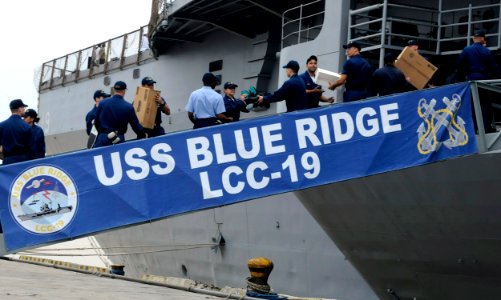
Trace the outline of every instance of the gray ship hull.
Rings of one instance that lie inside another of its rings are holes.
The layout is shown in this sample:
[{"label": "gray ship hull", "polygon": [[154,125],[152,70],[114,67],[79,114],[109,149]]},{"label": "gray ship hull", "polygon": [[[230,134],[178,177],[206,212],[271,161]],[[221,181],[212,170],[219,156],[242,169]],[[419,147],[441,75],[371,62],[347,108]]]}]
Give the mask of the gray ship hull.
[{"label": "gray ship hull", "polygon": [[301,201],[346,256],[362,274],[381,299],[498,299],[501,292],[501,259],[498,254],[501,250],[501,210],[499,205],[501,186],[498,181],[501,176],[501,153],[487,153],[437,163],[328,185],[297,192]]},{"label": "gray ship hull", "polygon": [[[264,256],[274,261],[274,269],[269,279],[270,286],[277,292],[298,296],[338,298],[339,299],[377,299],[367,283],[363,281],[358,273],[292,193],[288,193],[222,207],[186,214],[150,223],[99,234],[94,236],[113,262],[124,263],[127,276],[140,277],[144,274],[187,278],[221,287],[228,286],[246,288],[245,279],[250,276],[246,261],[251,257]],[[212,246],[207,244],[217,244],[221,242],[221,235],[224,239],[224,246]],[[130,254],[116,256],[112,254],[125,252]],[[139,245],[143,247],[124,248]]]}]

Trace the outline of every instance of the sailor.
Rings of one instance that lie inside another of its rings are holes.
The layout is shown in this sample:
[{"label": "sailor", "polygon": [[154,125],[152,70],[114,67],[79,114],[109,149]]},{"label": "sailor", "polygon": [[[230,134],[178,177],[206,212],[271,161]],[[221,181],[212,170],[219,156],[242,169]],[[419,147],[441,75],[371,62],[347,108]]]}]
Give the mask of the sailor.
[{"label": "sailor", "polygon": [[259,96],[258,103],[268,103],[281,101],[286,100],[287,112],[291,112],[308,108],[308,103],[306,93],[306,87],[304,82],[297,74],[300,68],[298,62],[294,60],[290,60],[283,68],[285,67],[287,76],[289,79],[285,81],[281,88],[274,92],[273,94],[264,96]]},{"label": "sailor", "polygon": [[106,98],[108,98],[112,95],[106,93],[102,90],[96,90],[93,96],[95,103],[95,104],[92,109],[88,112],[85,118],[86,124],[86,129],[87,135],[91,135],[90,134],[96,115],[97,108],[102,100]]},{"label": "sailor", "polygon": [[[161,114],[162,112],[167,115],[171,115],[171,111],[164,98],[161,97],[160,94],[157,94],[155,100],[157,104],[156,116],[155,121],[154,128],[152,129],[144,128],[145,132],[147,133],[148,137],[154,137],[166,134],[165,133],[165,129],[161,126],[162,121]],[[149,77],[144,77],[141,82],[142,86],[149,89],[154,90],[154,86],[156,82],[153,78]]]},{"label": "sailor", "polygon": [[408,85],[407,81],[403,72],[398,69],[394,66],[394,62],[396,58],[396,55],[392,53],[387,53],[384,58],[385,66],[375,71],[372,77],[370,91],[370,95],[375,96],[379,95],[380,96],[390,95],[391,94],[404,92],[408,90]]},{"label": "sailor", "polygon": [[46,149],[44,137],[44,132],[42,128],[34,123],[38,123],[40,119],[37,113],[34,109],[27,109],[24,114],[24,120],[27,124],[31,126],[32,132],[32,158],[34,159],[41,158],[45,158]]},{"label": "sailor", "polygon": [[235,98],[235,92],[238,85],[232,82],[226,82],[224,85],[224,91],[225,95],[223,98],[226,112],[224,113],[227,117],[231,117],[235,121],[239,121],[240,117],[240,112],[244,112],[248,113],[249,112],[246,108],[246,101],[245,103],[246,95],[241,95],[239,99]]},{"label": "sailor", "polygon": [[499,68],[494,57],[488,48],[486,46],[486,36],[484,30],[477,30],[473,37],[473,44],[464,48],[460,56],[457,64],[458,70],[458,75],[460,79],[473,80],[484,80],[497,78],[499,74]]},{"label": "sailor", "polygon": [[419,44],[417,40],[412,39],[407,42],[407,46],[412,50],[418,53],[419,53]]},{"label": "sailor", "polygon": [[[467,80],[486,80],[499,78],[500,70],[498,65],[494,57],[490,51],[486,46],[486,35],[484,30],[478,30],[474,32],[473,40],[473,44],[464,48],[460,56],[457,64],[458,78],[460,81]],[[493,126],[493,115],[492,106],[489,100],[492,94],[488,92],[481,91],[480,100],[485,132],[487,133],[496,131]]]},{"label": "sailor", "polygon": [[345,90],[343,96],[343,102],[349,102],[367,98],[367,90],[369,86],[372,74],[372,68],[368,62],[360,55],[361,47],[358,42],[351,42],[343,46],[349,59],[344,63],[340,78],[335,82],[329,82],[329,89],[333,90],[341,85],[345,85]]},{"label": "sailor", "polygon": [[3,165],[30,160],[32,157],[33,150],[32,141],[32,129],[27,123],[22,120],[22,116],[24,116],[26,106],[21,99],[16,99],[11,101],[9,105],[12,115],[4,121],[0,123],[0,145],[2,145],[3,161]]},{"label": "sailor", "polygon": [[102,65],[103,64],[106,62],[106,48],[105,43],[101,43],[99,46],[98,55],[99,59],[98,63]]},{"label": "sailor", "polygon": [[132,105],[124,99],[127,87],[126,83],[122,81],[117,81],[113,87],[115,94],[111,97],[104,100],[100,103],[97,109],[95,123],[98,133],[94,147],[94,148],[104,146],[120,143],[125,141],[125,135],[129,123],[139,139],[147,137],[143,128],[139,122]]},{"label": "sailor", "polygon": [[306,86],[306,92],[308,103],[308,108],[314,108],[319,107],[319,101],[324,102],[331,103],[335,102],[333,97],[328,98],[322,95],[324,91],[321,86],[315,83],[315,77],[317,69],[317,63],[318,59],[315,55],[311,55],[306,62],[306,66],[307,70],[303,73],[299,75],[304,82]]},{"label": "sailor", "polygon": [[218,81],[217,77],[211,73],[205,73],[202,79],[203,83],[203,87],[191,93],[187,104],[185,108],[188,113],[188,117],[194,125],[194,129],[211,126],[219,124],[218,120],[225,122],[231,122],[233,119],[224,115],[225,109],[224,101],[221,95],[214,91],[214,89]]}]

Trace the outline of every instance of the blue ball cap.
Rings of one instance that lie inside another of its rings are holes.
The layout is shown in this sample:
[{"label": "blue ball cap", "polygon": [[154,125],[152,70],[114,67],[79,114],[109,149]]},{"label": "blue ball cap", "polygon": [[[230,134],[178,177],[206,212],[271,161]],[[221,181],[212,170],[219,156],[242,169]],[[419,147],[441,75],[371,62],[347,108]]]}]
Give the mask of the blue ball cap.
[{"label": "blue ball cap", "polygon": [[144,77],[142,80],[142,85],[152,85],[156,83],[157,83],[153,78],[149,77]]},{"label": "blue ball cap", "polygon": [[37,112],[33,109],[27,109],[24,114],[25,119],[27,117],[31,117],[33,118],[35,123],[38,123],[40,119],[38,116]]},{"label": "blue ball cap", "polygon": [[293,60],[289,61],[285,66],[282,67],[284,68],[288,68],[292,69],[295,73],[297,73],[300,67],[299,68],[299,63],[297,61]]},{"label": "blue ball cap", "polygon": [[127,86],[125,82],[121,81],[117,81],[114,85],[113,89],[114,88],[116,90],[123,90],[127,89]]},{"label": "blue ball cap", "polygon": [[357,50],[361,51],[361,46],[358,42],[354,41],[356,42],[351,42],[347,44],[343,45],[344,50],[345,49],[349,49],[353,47],[359,49]]},{"label": "blue ball cap", "polygon": [[474,37],[483,37],[485,38],[486,36],[486,34],[485,30],[479,29],[481,30],[476,30],[474,33]]},{"label": "blue ball cap", "polygon": [[22,100],[20,99],[14,99],[16,100],[12,100],[9,105],[11,110],[18,109],[22,107],[28,107],[28,105],[24,104]]},{"label": "blue ball cap", "polygon": [[96,90],[93,97],[94,97],[94,99],[102,97],[106,98],[110,97],[110,94],[105,93],[103,90]]},{"label": "blue ball cap", "polygon": [[237,87],[239,86],[232,82],[226,82],[224,85],[224,89],[233,89]]}]

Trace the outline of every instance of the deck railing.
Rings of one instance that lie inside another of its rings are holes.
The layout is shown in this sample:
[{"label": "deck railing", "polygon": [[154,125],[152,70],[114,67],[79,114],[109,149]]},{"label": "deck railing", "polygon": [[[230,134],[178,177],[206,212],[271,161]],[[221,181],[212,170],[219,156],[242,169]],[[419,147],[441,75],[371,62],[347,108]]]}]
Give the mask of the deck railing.
[{"label": "deck railing", "polygon": [[100,74],[105,74],[116,69],[122,69],[132,65],[139,65],[144,61],[152,58],[149,48],[149,43],[147,35],[147,26],[142,26],[140,29],[74,52],[47,62],[43,63],[39,71],[38,82],[38,92],[74,82]]},{"label": "deck railing", "polygon": [[437,1],[437,8],[427,8],[409,5],[404,5],[392,3],[388,0],[383,0],[381,3],[357,9],[351,10],[349,16],[348,41],[357,41],[363,45],[363,51],[381,49],[380,56],[380,66],[382,66],[385,49],[401,50],[408,40],[418,40],[420,44],[420,52],[424,54],[435,54],[439,55],[460,53],[464,47],[470,44],[474,29],[487,28],[488,48],[497,49],[501,47],[501,24],[500,20],[501,10],[501,0],[497,3],[484,5],[476,5],[470,4],[466,7],[450,9],[443,9],[444,0]]}]

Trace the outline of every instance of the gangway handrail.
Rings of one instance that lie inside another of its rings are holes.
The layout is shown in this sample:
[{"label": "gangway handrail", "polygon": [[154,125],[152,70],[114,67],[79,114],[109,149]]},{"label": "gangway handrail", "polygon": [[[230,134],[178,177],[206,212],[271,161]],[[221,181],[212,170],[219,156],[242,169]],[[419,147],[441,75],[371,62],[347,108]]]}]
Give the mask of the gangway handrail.
[{"label": "gangway handrail", "polygon": [[485,131],[481,105],[480,102],[479,88],[489,90],[501,94],[501,86],[496,86],[495,84],[501,85],[501,79],[495,79],[491,80],[487,80],[471,81],[470,83],[472,95],[473,109],[475,113],[475,118],[474,122],[476,122],[478,132],[477,136],[478,142],[479,153],[484,153],[491,150],[496,141],[501,138],[501,134],[498,132],[494,139],[488,143],[487,135]]}]

